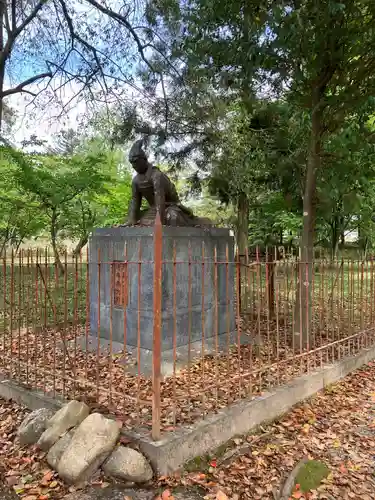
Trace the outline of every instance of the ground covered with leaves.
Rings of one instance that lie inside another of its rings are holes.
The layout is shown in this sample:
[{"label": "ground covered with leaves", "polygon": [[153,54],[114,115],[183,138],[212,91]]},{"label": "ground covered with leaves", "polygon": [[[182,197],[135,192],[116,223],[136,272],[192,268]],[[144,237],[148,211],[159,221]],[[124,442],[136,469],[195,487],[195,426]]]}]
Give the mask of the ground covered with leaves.
[{"label": "ground covered with leaves", "polygon": [[[161,381],[160,414],[161,412],[161,431],[171,431],[185,424],[190,424],[239,400],[257,397],[265,391],[283,384],[297,377],[315,370],[349,355],[353,355],[374,343],[374,334],[363,328],[354,334],[355,329],[341,328],[339,321],[334,328],[322,323],[320,332],[312,337],[313,342],[309,351],[294,345],[289,320],[266,319],[256,322],[238,319],[239,330],[248,343],[241,345],[229,345],[217,352],[191,355],[189,364],[181,369],[175,368],[174,372]],[[39,329],[34,331],[24,328],[0,336],[0,374],[27,388],[40,390],[53,397],[61,396],[65,399],[79,399],[85,401],[91,408],[111,415],[122,421],[125,428],[149,432],[152,426],[152,410],[153,390],[151,377],[142,375],[142,367],[137,362],[137,353],[120,352],[115,353],[110,349],[95,345],[85,348],[87,330],[77,326],[60,329]]]},{"label": "ground covered with leaves", "polygon": [[350,499],[373,500],[375,496],[375,363],[371,363],[340,382],[330,387],[310,400],[298,406],[278,421],[260,429],[258,433],[235,439],[216,456],[208,457],[191,464],[192,470],[172,479],[168,478],[162,479],[162,483],[170,488],[179,485],[200,487],[204,497],[221,500],[227,497],[233,499],[278,499],[280,488],[298,462],[305,457],[317,460],[329,468],[329,475],[314,489],[304,493],[302,484],[294,487],[291,495],[291,499],[308,499],[345,500]]},{"label": "ground covered with leaves", "polygon": [[[279,490],[295,466],[302,458],[308,457],[326,465],[329,470],[328,477],[312,490],[304,492],[304,485],[297,483],[291,494],[291,499],[309,499],[344,500],[351,499],[374,500],[375,493],[375,361],[306,402],[296,407],[277,422],[261,428],[254,434],[236,438],[212,456],[200,458],[188,465],[186,470],[171,477],[160,477],[155,484],[155,496],[162,494],[162,498],[169,498],[168,490],[173,495],[182,488],[195,488],[202,497],[219,500],[232,499],[278,499]],[[18,405],[1,401],[0,410],[0,481],[25,500],[62,499],[69,491],[45,462],[45,454],[33,448],[21,448],[17,442],[16,431],[27,411]],[[100,476],[93,481],[100,489],[109,485]]]}]

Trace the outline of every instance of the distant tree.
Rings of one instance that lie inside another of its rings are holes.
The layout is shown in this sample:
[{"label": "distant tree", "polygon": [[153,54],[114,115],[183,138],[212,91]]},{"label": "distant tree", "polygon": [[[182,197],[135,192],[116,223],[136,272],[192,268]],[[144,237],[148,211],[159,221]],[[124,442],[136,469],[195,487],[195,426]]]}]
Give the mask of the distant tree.
[{"label": "distant tree", "polygon": [[[67,219],[67,213],[72,203],[80,197],[88,193],[100,193],[104,188],[104,184],[107,179],[101,172],[103,163],[106,159],[101,155],[91,156],[77,155],[70,157],[43,156],[27,155],[10,148],[3,149],[4,154],[14,162],[17,167],[16,179],[19,187],[33,202],[38,204],[40,211],[44,214],[48,221],[50,237],[55,259],[62,273],[64,269],[58,251],[58,237],[64,223]],[[85,227],[86,234],[90,228]]]}]

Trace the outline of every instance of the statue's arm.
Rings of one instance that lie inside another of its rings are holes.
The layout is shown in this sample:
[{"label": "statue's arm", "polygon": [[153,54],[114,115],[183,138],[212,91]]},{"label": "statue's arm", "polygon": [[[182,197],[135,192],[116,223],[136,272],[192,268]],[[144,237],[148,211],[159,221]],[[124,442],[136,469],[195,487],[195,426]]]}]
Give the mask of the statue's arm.
[{"label": "statue's arm", "polygon": [[164,180],[160,171],[156,171],[153,176],[154,197],[155,201],[155,206],[160,215],[161,223],[165,225],[165,191]]},{"label": "statue's arm", "polygon": [[134,180],[133,179],[132,186],[132,197],[130,209],[129,213],[128,222],[131,226],[132,225],[136,224],[139,220],[140,216],[140,211],[142,200],[142,196],[138,189],[138,188]]}]

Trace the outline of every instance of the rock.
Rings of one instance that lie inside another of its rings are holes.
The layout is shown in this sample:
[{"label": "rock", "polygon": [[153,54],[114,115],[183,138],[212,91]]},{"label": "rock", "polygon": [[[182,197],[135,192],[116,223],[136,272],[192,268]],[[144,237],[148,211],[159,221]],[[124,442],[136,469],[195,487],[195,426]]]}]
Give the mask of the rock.
[{"label": "rock", "polygon": [[46,459],[51,468],[55,470],[57,469],[59,462],[63,454],[67,448],[71,441],[76,430],[72,429],[72,430],[68,432],[64,435],[52,446],[47,455]]},{"label": "rock", "polygon": [[122,446],[115,449],[104,465],[103,469],[106,475],[125,481],[130,481],[136,483],[143,483],[151,480],[153,476],[153,471],[150,465],[144,456],[136,450]]},{"label": "rock", "polygon": [[107,419],[98,413],[93,413],[84,420],[76,430],[74,435],[66,450],[61,457],[57,470],[61,478],[67,482],[73,484],[80,483],[86,480],[99,468],[109,455],[113,449],[119,436],[120,430],[118,425],[115,421]]},{"label": "rock", "polygon": [[53,415],[54,411],[46,408],[42,408],[32,412],[24,419],[19,428],[17,433],[19,438],[20,443],[22,446],[35,444],[39,439],[43,433],[46,429],[48,422]]},{"label": "rock", "polygon": [[85,403],[77,401],[71,401],[60,409],[50,420],[45,431],[41,436],[37,443],[38,447],[44,451],[48,451],[57,441],[62,436],[70,429],[78,425],[88,416],[90,411],[88,406]]}]

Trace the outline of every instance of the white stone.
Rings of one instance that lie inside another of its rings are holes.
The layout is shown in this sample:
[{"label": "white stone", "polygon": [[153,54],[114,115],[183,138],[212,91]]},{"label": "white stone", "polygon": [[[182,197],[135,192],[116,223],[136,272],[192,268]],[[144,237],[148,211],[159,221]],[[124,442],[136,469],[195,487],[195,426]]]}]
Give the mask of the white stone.
[{"label": "white stone", "polygon": [[66,450],[72,439],[75,432],[73,428],[72,430],[68,432],[59,439],[51,448],[48,453],[46,457],[47,462],[53,470],[57,470],[58,465],[61,458],[63,454]]},{"label": "white stone", "polygon": [[143,483],[151,480],[153,476],[153,471],[150,465],[144,456],[134,449],[122,446],[118,446],[113,452],[105,463],[103,469],[106,475],[125,481],[129,481],[137,483]]},{"label": "white stone", "polygon": [[45,430],[48,422],[53,415],[54,411],[46,408],[42,408],[34,411],[27,415],[21,424],[18,430],[17,434],[19,438],[20,444],[23,446],[28,445],[32,445],[36,443]]},{"label": "white stone", "polygon": [[118,425],[115,421],[107,419],[98,413],[93,413],[84,420],[76,430],[74,435],[70,443],[60,459],[57,471],[62,479],[71,484],[81,483],[87,480],[103,463],[112,451],[116,443],[120,433],[120,429]]},{"label": "white stone", "polygon": [[85,403],[77,401],[71,401],[60,409],[48,422],[47,428],[38,441],[37,445],[42,450],[47,451],[70,429],[78,425],[88,416],[90,411],[88,406]]}]

